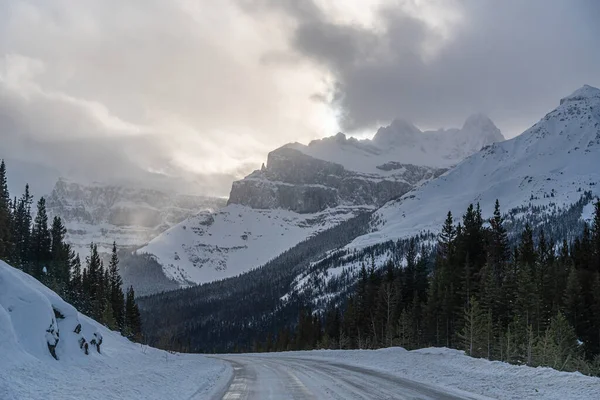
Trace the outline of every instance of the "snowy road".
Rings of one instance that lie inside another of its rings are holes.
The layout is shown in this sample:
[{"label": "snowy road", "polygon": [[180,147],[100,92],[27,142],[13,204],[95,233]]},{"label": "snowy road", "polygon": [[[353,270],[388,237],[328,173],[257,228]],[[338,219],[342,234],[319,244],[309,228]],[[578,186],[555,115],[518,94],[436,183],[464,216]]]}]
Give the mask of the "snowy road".
[{"label": "snowy road", "polygon": [[227,389],[216,397],[227,400],[240,399],[248,400],[261,399],[381,399],[417,399],[421,400],[432,399],[442,400],[465,399],[480,399],[480,396],[458,396],[446,393],[438,389],[392,375],[358,367],[330,362],[285,356],[277,357],[267,357],[240,355],[227,355],[218,358],[231,364],[233,368],[233,376]]}]

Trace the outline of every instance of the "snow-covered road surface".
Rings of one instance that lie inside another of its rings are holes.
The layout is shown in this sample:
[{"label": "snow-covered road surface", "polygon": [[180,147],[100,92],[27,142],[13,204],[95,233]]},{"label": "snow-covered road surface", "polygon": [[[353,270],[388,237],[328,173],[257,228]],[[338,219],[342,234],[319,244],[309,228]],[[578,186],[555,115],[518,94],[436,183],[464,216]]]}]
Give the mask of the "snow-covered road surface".
[{"label": "snow-covered road surface", "polygon": [[232,400],[237,399],[251,400],[274,399],[280,400],[287,399],[436,399],[443,400],[466,399],[483,399],[476,395],[448,393],[441,389],[396,376],[369,369],[333,362],[283,355],[276,357],[266,357],[242,355],[229,355],[216,357],[231,364],[233,371],[233,376],[224,392],[217,394],[214,399]]}]

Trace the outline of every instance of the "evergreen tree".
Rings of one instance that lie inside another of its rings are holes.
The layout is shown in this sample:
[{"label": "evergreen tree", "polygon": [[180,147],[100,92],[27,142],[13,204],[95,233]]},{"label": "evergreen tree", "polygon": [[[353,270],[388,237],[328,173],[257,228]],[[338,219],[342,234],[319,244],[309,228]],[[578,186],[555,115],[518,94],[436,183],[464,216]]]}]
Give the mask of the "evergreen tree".
[{"label": "evergreen tree", "polygon": [[13,253],[10,259],[12,264],[26,272],[29,272],[29,262],[31,255],[30,247],[31,239],[31,225],[32,221],[31,214],[31,207],[33,199],[29,191],[29,186],[26,185],[24,193],[19,200],[15,199],[13,203],[12,239],[13,247]]},{"label": "evergreen tree", "polygon": [[560,312],[552,320],[544,335],[539,341],[536,347],[534,356],[536,365],[547,366],[559,370],[567,370],[572,371],[580,356],[578,348],[577,338],[574,329]]},{"label": "evergreen tree", "polygon": [[49,266],[52,256],[51,248],[52,240],[50,232],[48,228],[48,217],[46,211],[45,200],[42,196],[37,203],[37,212],[32,229],[31,236],[31,271],[32,275],[46,283],[48,283]]},{"label": "evergreen tree", "polygon": [[501,214],[499,201],[496,199],[493,217],[489,219],[490,229],[490,241],[488,249],[488,265],[489,263],[495,282],[499,287],[502,283],[506,273],[505,269],[509,256],[510,252],[507,232],[504,226],[504,219]]},{"label": "evergreen tree", "polygon": [[464,310],[464,326],[459,336],[463,344],[463,347],[467,354],[474,357],[483,357],[487,356],[489,352],[488,348],[490,344],[490,336],[488,330],[490,327],[488,321],[490,315],[480,307],[479,303],[475,297],[471,297],[469,303]]},{"label": "evergreen tree", "polygon": [[6,173],[6,166],[4,160],[0,160],[0,165],[0,260],[9,260],[12,250],[12,237],[11,233],[12,221],[12,217],[10,195],[8,189]]},{"label": "evergreen tree", "polygon": [[118,266],[119,262],[117,252],[116,241],[113,245],[111,257],[108,269],[109,275],[110,297],[111,308],[116,325],[120,330],[124,330],[124,310],[125,306],[124,301],[124,295],[122,289],[122,279],[120,275]]},{"label": "evergreen tree", "polygon": [[49,272],[53,289],[62,295],[66,295],[70,279],[71,267],[74,256],[69,245],[65,242],[65,238],[67,231],[59,217],[54,217],[50,232],[51,240],[51,260]]},{"label": "evergreen tree", "polygon": [[577,271],[574,267],[571,267],[567,280],[567,284],[564,295],[564,315],[568,321],[576,330],[581,329],[583,305],[582,290]]},{"label": "evergreen tree", "polygon": [[76,308],[82,312],[87,308],[84,305],[83,283],[82,268],[80,258],[78,253],[74,258],[72,264],[72,272],[70,277],[69,286],[69,298],[71,302]]},{"label": "evergreen tree", "polygon": [[141,319],[138,307],[135,301],[135,295],[133,287],[130,286],[126,293],[125,312],[125,336],[133,340],[138,341],[142,339],[141,332]]},{"label": "evergreen tree", "polygon": [[595,204],[595,209],[593,219],[591,236],[592,248],[593,269],[597,272],[600,272],[600,199]]}]

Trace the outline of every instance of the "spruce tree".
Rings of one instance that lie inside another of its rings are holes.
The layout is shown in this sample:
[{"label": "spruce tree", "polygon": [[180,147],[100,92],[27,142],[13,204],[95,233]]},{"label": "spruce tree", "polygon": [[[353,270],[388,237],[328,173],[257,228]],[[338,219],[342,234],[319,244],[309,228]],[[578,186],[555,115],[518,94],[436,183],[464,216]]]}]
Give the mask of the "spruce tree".
[{"label": "spruce tree", "polygon": [[124,328],[124,295],[122,289],[122,279],[120,275],[118,266],[119,262],[116,244],[114,241],[108,269],[109,275],[110,297],[111,309],[117,326],[121,332]]},{"label": "spruce tree", "polygon": [[473,296],[470,300],[468,305],[464,309],[464,316],[463,329],[458,335],[463,344],[463,348],[468,355],[475,357],[484,357],[488,355],[489,338],[489,334],[488,330],[490,327],[488,323],[489,315],[481,308],[477,299]]},{"label": "spruce tree", "polygon": [[72,263],[73,263],[74,254],[71,250],[71,247],[65,241],[67,231],[59,217],[55,216],[52,225],[50,232],[51,236],[51,262],[50,273],[53,280],[53,287],[59,294],[64,295],[66,294],[69,283]]},{"label": "spruce tree", "polygon": [[73,259],[72,264],[72,271],[69,282],[69,298],[71,302],[76,308],[82,312],[86,312],[84,305],[83,283],[82,268],[80,258],[78,253]]},{"label": "spruce tree", "polygon": [[509,256],[510,248],[509,250],[508,236],[504,224],[504,219],[500,211],[500,205],[498,200],[496,200],[493,216],[489,221],[490,227],[490,241],[488,249],[488,264],[489,264],[495,281],[498,287],[502,284],[506,273],[505,269]]},{"label": "spruce tree", "polygon": [[6,166],[4,160],[0,160],[0,165],[0,260],[8,261],[12,251],[12,236],[11,234],[12,218],[10,195],[8,189],[6,173]]},{"label": "spruce tree", "polygon": [[15,199],[13,203],[14,210],[13,214],[12,231],[13,253],[10,258],[12,264],[17,267],[26,272],[30,272],[29,263],[31,253],[30,249],[31,237],[31,225],[32,221],[31,214],[31,207],[33,199],[30,193],[28,184],[26,185],[24,193],[19,199]]},{"label": "spruce tree", "polygon": [[571,267],[567,280],[567,284],[564,295],[564,315],[569,322],[575,329],[576,331],[580,331],[582,322],[583,301],[582,294],[582,290],[577,271],[574,267]]},{"label": "spruce tree", "polygon": [[125,306],[125,335],[132,340],[138,341],[142,339],[141,332],[141,319],[138,307],[135,301],[135,295],[134,290],[131,285],[127,291]]},{"label": "spruce tree", "polygon": [[592,245],[592,250],[593,268],[595,271],[600,273],[600,199],[595,204],[595,208],[592,225],[591,239]]},{"label": "spruce tree", "polygon": [[46,283],[48,282],[49,265],[51,260],[52,253],[51,252],[51,235],[48,226],[48,217],[46,211],[45,200],[42,196],[37,203],[37,212],[32,229],[31,236],[31,273],[35,278],[40,279]]}]

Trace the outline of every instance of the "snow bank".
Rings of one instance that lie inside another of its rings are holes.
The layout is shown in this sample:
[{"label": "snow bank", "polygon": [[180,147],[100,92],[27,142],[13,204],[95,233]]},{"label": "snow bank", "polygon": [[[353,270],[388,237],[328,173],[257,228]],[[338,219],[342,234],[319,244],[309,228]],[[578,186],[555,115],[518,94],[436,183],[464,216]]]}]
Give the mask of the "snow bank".
[{"label": "snow bank", "polygon": [[[133,343],[82,314],[32,277],[0,261],[0,400],[43,399],[152,399],[202,397],[207,396],[229,376],[229,367],[218,361],[197,355],[172,354]],[[91,344],[92,340],[102,338],[100,353]],[[89,344],[89,354],[86,355],[80,344],[82,339]],[[56,360],[51,353],[51,348],[55,351]]]},{"label": "snow bank", "polygon": [[468,357],[461,351],[445,348],[429,348],[411,351],[400,348],[389,348],[377,350],[326,350],[284,353],[298,357],[324,360],[374,369],[427,384],[447,388],[450,392],[455,389],[492,398],[502,399],[587,400],[600,398],[600,379],[576,373],[561,372],[548,368],[535,368],[524,366],[517,366],[501,362]]}]

